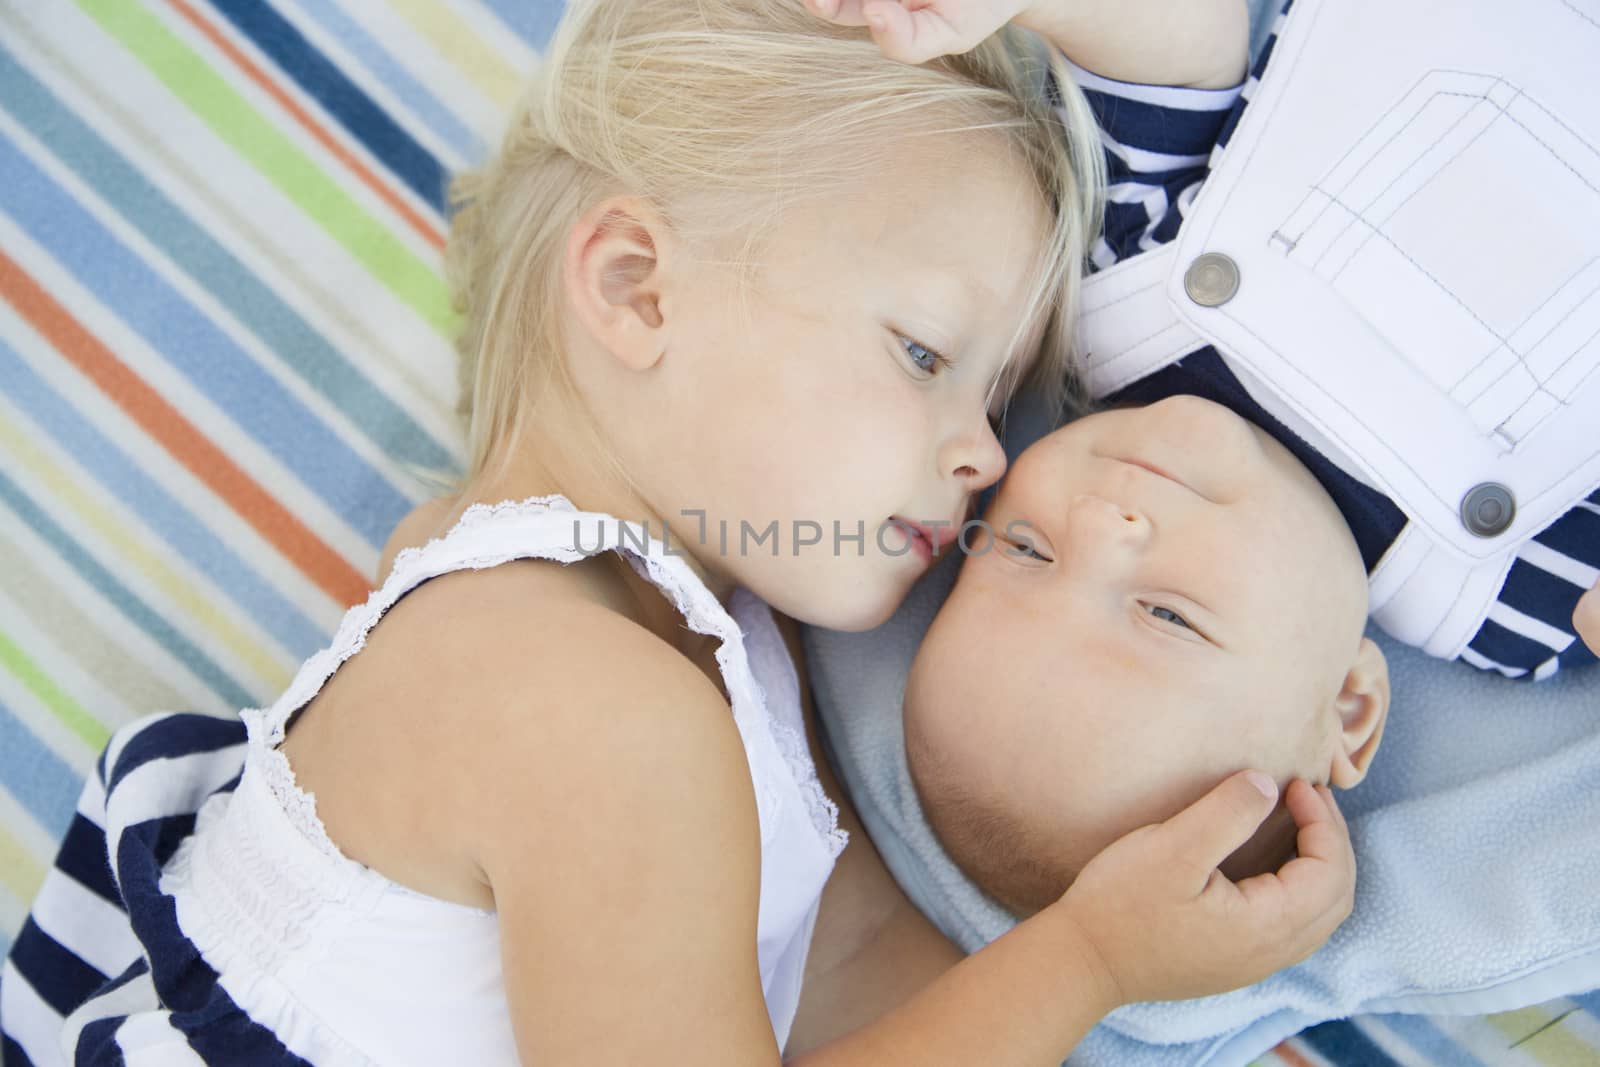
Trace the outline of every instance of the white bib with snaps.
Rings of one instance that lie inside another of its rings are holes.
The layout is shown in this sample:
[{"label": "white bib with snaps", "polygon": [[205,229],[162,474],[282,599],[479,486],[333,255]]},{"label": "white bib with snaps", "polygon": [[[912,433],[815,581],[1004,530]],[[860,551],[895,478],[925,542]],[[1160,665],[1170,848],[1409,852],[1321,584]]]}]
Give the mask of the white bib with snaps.
[{"label": "white bib with snaps", "polygon": [[1417,0],[1297,0],[1240,123],[1173,242],[1088,278],[1079,333],[1091,392],[1103,397],[1207,343],[1215,345],[1259,403],[1356,477],[1387,494],[1411,521],[1371,576],[1373,615],[1393,635],[1443,657],[1459,655],[1493,601],[1518,548],[1600,485],[1600,0],[1461,0],[1445,5]]}]

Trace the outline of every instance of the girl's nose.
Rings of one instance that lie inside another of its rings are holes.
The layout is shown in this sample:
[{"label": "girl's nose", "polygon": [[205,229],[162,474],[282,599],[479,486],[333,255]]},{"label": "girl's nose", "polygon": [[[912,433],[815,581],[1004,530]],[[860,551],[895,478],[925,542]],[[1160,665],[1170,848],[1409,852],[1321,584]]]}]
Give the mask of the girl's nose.
[{"label": "girl's nose", "polygon": [[951,475],[963,483],[966,492],[977,493],[997,482],[1005,472],[1008,458],[985,413],[976,422],[948,440],[941,449],[939,457],[941,472]]}]

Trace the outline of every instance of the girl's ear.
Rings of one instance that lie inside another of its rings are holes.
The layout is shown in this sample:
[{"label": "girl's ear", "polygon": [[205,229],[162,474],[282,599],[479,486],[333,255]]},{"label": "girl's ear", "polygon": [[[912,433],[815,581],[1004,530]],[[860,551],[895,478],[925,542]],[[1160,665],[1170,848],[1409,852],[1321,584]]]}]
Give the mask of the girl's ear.
[{"label": "girl's ear", "polygon": [[613,197],[595,206],[580,218],[568,235],[563,265],[563,288],[576,318],[593,340],[630,370],[650,369],[666,350],[666,327],[663,304],[668,233],[664,220],[640,198]]},{"label": "girl's ear", "polygon": [[1390,703],[1390,686],[1386,660],[1380,648],[1369,638],[1363,638],[1354,662],[1347,674],[1342,689],[1335,702],[1341,730],[1341,742],[1336,750],[1329,774],[1330,785],[1342,789],[1351,788],[1363,779],[1380,742]]}]

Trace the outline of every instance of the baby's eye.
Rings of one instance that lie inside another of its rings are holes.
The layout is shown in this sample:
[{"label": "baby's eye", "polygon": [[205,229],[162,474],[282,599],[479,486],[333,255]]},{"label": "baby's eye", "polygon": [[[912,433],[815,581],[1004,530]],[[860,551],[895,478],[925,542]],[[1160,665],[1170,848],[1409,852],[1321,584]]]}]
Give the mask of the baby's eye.
[{"label": "baby's eye", "polygon": [[1009,534],[1002,536],[996,533],[995,537],[1001,546],[1001,550],[1009,556],[1035,559],[1042,562],[1054,562],[1052,558],[1038,551],[1029,539]]},{"label": "baby's eye", "polygon": [[1191,630],[1195,629],[1182,615],[1168,608],[1157,605],[1147,605],[1150,615],[1162,620],[1182,627]]},{"label": "baby's eye", "polygon": [[951,361],[936,351],[909,337],[897,333],[896,336],[909,356],[914,366],[920,371],[931,376],[941,368],[951,366]]}]

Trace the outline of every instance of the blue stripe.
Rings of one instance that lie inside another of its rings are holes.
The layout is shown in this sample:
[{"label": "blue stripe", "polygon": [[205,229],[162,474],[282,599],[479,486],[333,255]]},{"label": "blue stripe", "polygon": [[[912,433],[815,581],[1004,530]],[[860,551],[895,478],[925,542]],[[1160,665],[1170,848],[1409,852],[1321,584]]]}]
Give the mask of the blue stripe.
[{"label": "blue stripe", "polygon": [[1176,239],[1180,227],[1183,220],[1174,197],[1172,208],[1151,231],[1151,240],[1161,244],[1166,244]]},{"label": "blue stripe", "polygon": [[[127,828],[137,830],[141,841],[140,848],[146,852],[158,870],[168,862],[184,839],[192,835],[197,821],[196,812],[206,798],[192,797],[186,802],[190,810],[177,814],[165,815]],[[127,870],[123,869],[120,873],[124,885],[128,885],[127,898],[130,902],[130,916],[136,912],[144,917],[151,907],[149,895],[141,890],[137,881],[130,879]],[[168,911],[174,906],[170,898],[161,895],[158,907]],[[124,838],[129,830],[124,829]]]},{"label": "blue stripe", "polygon": [[1498,599],[1509,606],[1566,631],[1571,632],[1572,613],[1583,591],[1578,586],[1519,558],[1512,565]]},{"label": "blue stripe", "polygon": [[1533,669],[1556,654],[1554,650],[1539,642],[1516,633],[1490,619],[1486,618],[1478,632],[1469,643],[1470,648],[1498,664],[1511,668]]},{"label": "blue stripe", "polygon": [[1534,537],[1534,541],[1592,567],[1600,567],[1600,515],[1581,507],[1574,507]]},{"label": "blue stripe", "polygon": [[1421,1054],[1428,1063],[1456,1067],[1488,1067],[1484,1063],[1435,1026],[1428,1018],[1419,1015],[1387,1014],[1381,1017],[1382,1022]]},{"label": "blue stripe", "polygon": [[262,577],[114,443],[92,425],[34,372],[4,340],[0,340],[0,381],[4,381],[8,399],[92,475],[98,483],[140,517],[177,557],[185,560],[235,602],[250,619],[272,635],[294,658],[303,660],[326,644],[326,634]]},{"label": "blue stripe", "polygon": [[439,162],[400,127],[306,39],[292,24],[259,0],[212,0],[212,4],[301,87],[312,98],[421,199],[431,206],[442,222],[444,213],[446,175]]},{"label": "blue stripe", "polygon": [[564,5],[560,0],[486,0],[487,6],[531,47],[542,50],[550,40],[559,21]]},{"label": "blue stripe", "polygon": [[[111,1015],[86,1024],[79,1033],[78,1040],[73,1050],[74,1067],[123,1067],[125,1060],[116,1041],[116,1032],[126,1019],[127,1015]],[[116,981],[111,988],[118,988],[142,973],[137,964]]]},{"label": "blue stripe", "polygon": [[[1600,657],[1591,652],[1584,641],[1576,640],[1558,656],[1558,669],[1567,669],[1590,666],[1600,661]],[[1574,629],[1569,622],[1566,628],[1570,630]]]},{"label": "blue stripe", "polygon": [[96,969],[41,929],[30,915],[19,933],[11,959],[18,971],[53,1010],[61,1016],[68,1015],[106,983],[109,977]]},{"label": "blue stripe", "polygon": [[[242,719],[211,716],[192,713],[175,713],[148,723],[125,741],[120,750],[110,778],[110,789],[114,790],[130,773],[155,760],[174,760],[201,754],[214,753],[245,744],[246,728]],[[242,750],[237,757],[242,761]]]},{"label": "blue stripe", "polygon": [[35,1067],[33,1062],[14,1041],[7,1036],[0,1034],[0,1064],[13,1065],[13,1067]]},{"label": "blue stripe", "polygon": [[1175,200],[1176,194],[1189,186],[1203,181],[1207,176],[1207,169],[1204,163],[1162,170],[1137,170],[1126,161],[1108,152],[1106,158],[1108,183],[1112,186],[1128,185],[1157,186],[1164,187]]},{"label": "blue stripe", "polygon": [[306,1062],[290,1052],[270,1029],[248,1018],[220,984],[219,975],[204,959],[178,923],[173,899],[159,890],[160,869],[178,843],[193,827],[193,815],[155,819],[127,827],[120,838],[116,861],[120,881],[130,902],[129,912],[136,934],[144,947],[159,1002],[169,1011],[168,1024],[188,1038],[190,1044],[207,1063],[227,1064],[302,1065]]},{"label": "blue stripe", "polygon": [[27,728],[4,703],[0,701],[0,752],[6,756],[0,763],[0,781],[54,839],[59,839],[71,822],[82,783],[81,776]]},{"label": "blue stripe", "polygon": [[0,205],[107,307],[120,315],[149,345],[185,374],[191,383],[337,511],[342,509],[350,523],[375,548],[381,548],[393,527],[412,508],[408,500],[230,338],[25,157],[12,142],[0,139]]},{"label": "blue stripe", "polygon": [[1335,1064],[1365,1067],[1399,1067],[1394,1060],[1362,1032],[1352,1020],[1339,1020],[1318,1025],[1302,1032],[1298,1038]]},{"label": "blue stripe", "polygon": [[121,908],[122,902],[110,869],[104,830],[81,814],[74,814],[53,864],[57,869],[114,906]]},{"label": "blue stripe", "polygon": [[83,180],[267,345],[284,364],[324,395],[385,454],[429,469],[457,473],[460,467],[452,455],[343,354],[295,312],[274,291],[160,191],[0,48],[0,103]]},{"label": "blue stripe", "polygon": [[186,665],[200,680],[220,696],[225,706],[234,709],[255,706],[256,702],[249,692],[230,677],[201,650],[188,641],[158,613],[153,610],[95,560],[4,474],[0,471],[0,500],[61,556],[85,582],[175,658]]},{"label": "blue stripe", "polygon": [[1160,154],[1187,156],[1208,156],[1217,139],[1218,133],[1234,107],[1234,99],[1216,110],[1195,110],[1171,107],[1084,88],[1084,95],[1101,127],[1112,132],[1112,137],[1118,144]]},{"label": "blue stripe", "polygon": [[488,155],[484,142],[458,120],[457,116],[395,60],[388,50],[371,37],[362,26],[350,18],[332,0],[299,0],[299,6],[421,120],[457,152],[464,162],[475,164]]}]

